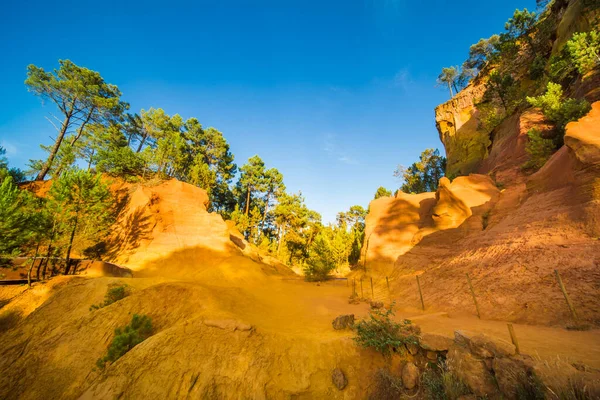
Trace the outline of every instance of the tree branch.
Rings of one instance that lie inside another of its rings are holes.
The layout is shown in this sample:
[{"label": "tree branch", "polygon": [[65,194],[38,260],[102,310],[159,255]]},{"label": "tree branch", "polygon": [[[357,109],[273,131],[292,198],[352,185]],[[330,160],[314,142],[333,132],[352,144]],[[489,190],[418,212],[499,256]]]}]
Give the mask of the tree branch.
[{"label": "tree branch", "polygon": [[58,132],[60,132],[60,130],[54,123],[51,119],[46,116],[45,115],[45,119],[47,119],[53,126],[57,131]]}]

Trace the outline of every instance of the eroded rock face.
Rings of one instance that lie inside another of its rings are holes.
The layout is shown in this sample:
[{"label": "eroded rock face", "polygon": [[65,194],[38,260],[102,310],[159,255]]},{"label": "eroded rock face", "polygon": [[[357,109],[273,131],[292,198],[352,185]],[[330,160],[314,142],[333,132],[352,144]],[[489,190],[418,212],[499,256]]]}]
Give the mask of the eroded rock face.
[{"label": "eroded rock face", "polygon": [[382,267],[391,268],[397,259],[415,246],[425,237],[439,231],[458,227],[474,214],[472,209],[478,210],[488,207],[497,200],[500,192],[493,182],[488,176],[472,174],[468,176],[458,177],[452,182],[447,178],[441,178],[437,193],[406,194],[399,191],[395,197],[385,197],[372,201],[369,207],[370,211],[366,219],[365,237],[366,243],[362,250],[362,264],[367,257],[367,268],[378,269]]},{"label": "eroded rock face", "polygon": [[442,229],[450,229],[458,226],[466,219],[472,215],[471,209],[451,190],[451,184],[449,178],[443,177],[440,181],[438,189],[436,193],[436,204],[432,210],[433,214],[432,217],[437,228]]},{"label": "eroded rock face", "polygon": [[581,163],[589,165],[600,164],[600,101],[594,103],[590,112],[578,121],[569,123],[566,128],[566,133],[564,138],[565,144],[574,152],[575,156]]},{"label": "eroded rock face", "polygon": [[485,90],[484,82],[474,82],[459,93],[452,99],[436,107],[435,112],[436,125],[442,142],[446,150],[447,158],[447,175],[454,176],[467,174],[475,171],[479,164],[487,155],[491,142],[488,134],[479,128],[479,112],[474,104],[481,99]]}]

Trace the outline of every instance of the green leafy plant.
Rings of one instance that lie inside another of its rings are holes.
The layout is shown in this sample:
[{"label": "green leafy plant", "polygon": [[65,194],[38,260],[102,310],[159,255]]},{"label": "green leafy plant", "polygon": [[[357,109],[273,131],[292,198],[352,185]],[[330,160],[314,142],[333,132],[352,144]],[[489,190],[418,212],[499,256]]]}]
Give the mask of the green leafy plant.
[{"label": "green leafy plant", "polygon": [[563,90],[560,84],[548,82],[546,93],[540,96],[534,97],[527,97],[527,100],[532,106],[540,108],[545,117],[554,124],[559,133],[558,138],[558,145],[562,145],[562,138],[566,126],[569,122],[577,120],[589,112],[590,108],[590,104],[586,101],[569,98],[564,99]]},{"label": "green leafy plant", "polygon": [[127,295],[126,286],[116,286],[108,288],[103,302],[96,305],[92,305],[90,308],[90,311],[102,308],[114,303],[126,297]]},{"label": "green leafy plant", "polygon": [[383,309],[379,309],[371,310],[369,319],[361,320],[356,326],[356,337],[353,338],[358,345],[365,348],[372,348],[386,356],[390,355],[392,351],[396,352],[403,353],[405,348],[405,344],[418,344],[419,327],[414,326],[408,319],[398,323],[392,320],[393,313],[393,303],[387,310]]},{"label": "green leafy plant", "polygon": [[488,101],[477,104],[477,108],[479,112],[479,124],[478,128],[484,132],[489,133],[493,131],[504,119],[506,115],[503,110],[499,110],[499,109],[492,101]]},{"label": "green leafy plant", "polygon": [[567,42],[566,46],[580,74],[583,75],[593,70],[600,62],[600,32],[594,30],[587,32],[575,33],[569,42]]},{"label": "green leafy plant", "polygon": [[526,150],[530,157],[530,159],[523,165],[523,169],[536,171],[541,168],[555,151],[556,150],[556,146],[553,140],[542,136],[542,132],[537,129],[533,128],[526,133],[530,141],[526,145]]},{"label": "green leafy plant", "polygon": [[97,366],[102,369],[104,369],[106,362],[113,363],[137,345],[152,335],[152,326],[151,319],[145,315],[134,314],[130,324],[122,328],[115,329],[115,336],[108,349],[107,355],[97,360]]},{"label": "green leafy plant", "polygon": [[538,54],[532,62],[529,68],[529,75],[531,79],[536,80],[541,79],[544,75],[547,61],[545,57]]},{"label": "green leafy plant", "polygon": [[576,79],[578,74],[576,66],[573,61],[570,53],[566,46],[558,54],[551,56],[549,61],[548,72],[549,79],[554,82],[560,82],[558,83],[568,84]]}]

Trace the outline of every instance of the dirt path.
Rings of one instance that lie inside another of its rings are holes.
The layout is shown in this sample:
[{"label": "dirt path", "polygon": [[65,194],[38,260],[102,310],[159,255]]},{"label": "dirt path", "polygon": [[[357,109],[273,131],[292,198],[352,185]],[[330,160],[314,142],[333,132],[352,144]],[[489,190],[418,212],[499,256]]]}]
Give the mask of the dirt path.
[{"label": "dirt path", "polygon": [[[283,329],[287,332],[327,336],[329,332],[336,335],[330,328],[331,321],[338,315],[351,313],[361,318],[368,314],[368,306],[365,302],[358,305],[349,304],[347,300],[351,290],[343,281],[318,285],[295,281],[284,281],[266,294],[271,300],[267,309],[244,310],[243,315],[252,316],[258,326],[279,331]],[[567,330],[563,328],[520,324],[513,324],[522,353],[550,361],[559,358],[563,361],[572,362],[581,362],[595,368],[600,368],[600,330],[576,331]],[[424,332],[435,333],[453,337],[456,330],[465,330],[485,333],[505,340],[510,341],[506,321],[480,320],[476,316],[464,315],[451,315],[441,312],[424,313],[413,308],[397,307],[396,319],[408,318],[421,327]]]}]

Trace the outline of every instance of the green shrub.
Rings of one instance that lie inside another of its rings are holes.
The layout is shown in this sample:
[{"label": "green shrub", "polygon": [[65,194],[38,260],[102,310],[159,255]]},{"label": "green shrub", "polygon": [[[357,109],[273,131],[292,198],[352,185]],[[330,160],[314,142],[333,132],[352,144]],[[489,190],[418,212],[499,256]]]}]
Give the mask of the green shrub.
[{"label": "green shrub", "polygon": [[532,80],[536,80],[540,79],[544,76],[545,72],[546,62],[547,62],[546,58],[540,55],[538,55],[533,61],[530,66],[529,69],[529,75]]},{"label": "green shrub", "polygon": [[152,335],[152,326],[151,319],[145,315],[134,314],[132,318],[131,323],[123,328],[119,328],[115,329],[115,336],[108,349],[107,355],[97,360],[97,366],[102,370],[107,362],[113,363],[134,347]]},{"label": "green shrub", "polygon": [[547,86],[547,90],[545,94],[535,97],[527,97],[527,100],[532,106],[540,108],[545,117],[554,124],[559,134],[557,144],[562,146],[562,138],[566,126],[569,122],[577,120],[589,112],[590,108],[590,104],[584,100],[578,100],[569,98],[563,99],[563,91],[560,84],[549,82]]},{"label": "green shrub", "polygon": [[123,286],[114,286],[108,288],[103,302],[96,305],[90,306],[90,311],[102,308],[114,303],[126,297],[127,293],[126,286],[122,285]]},{"label": "green shrub", "polygon": [[405,348],[404,344],[418,344],[418,338],[419,328],[411,324],[411,321],[405,320],[400,323],[393,321],[391,317],[394,315],[393,304],[386,310],[379,309],[371,310],[369,319],[361,320],[356,326],[356,330],[357,336],[353,338],[358,345],[365,348],[372,348],[385,355],[390,355],[392,351],[403,353]]},{"label": "green shrub", "polygon": [[569,42],[567,42],[566,46],[580,74],[584,75],[593,70],[600,62],[600,33],[596,31],[575,33]]},{"label": "green shrub", "polygon": [[536,171],[541,168],[555,151],[556,147],[554,140],[545,138],[542,135],[541,131],[534,128],[527,132],[527,134],[529,141],[526,145],[526,150],[530,157],[530,158],[523,166],[523,170],[529,170]]},{"label": "green shrub", "polygon": [[477,104],[477,108],[479,112],[479,124],[478,129],[488,133],[492,132],[504,119],[506,115],[503,111],[499,111],[497,107],[491,102],[485,102]]},{"label": "green shrub", "polygon": [[550,81],[567,84],[575,80],[577,76],[577,69],[571,57],[571,55],[566,46],[560,53],[551,57],[549,61],[548,74]]}]

